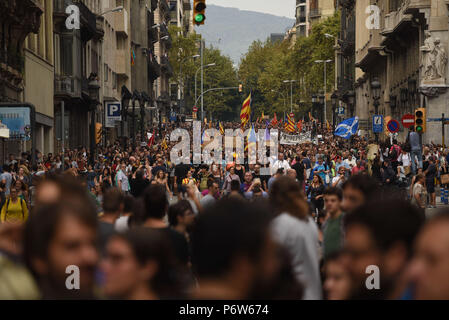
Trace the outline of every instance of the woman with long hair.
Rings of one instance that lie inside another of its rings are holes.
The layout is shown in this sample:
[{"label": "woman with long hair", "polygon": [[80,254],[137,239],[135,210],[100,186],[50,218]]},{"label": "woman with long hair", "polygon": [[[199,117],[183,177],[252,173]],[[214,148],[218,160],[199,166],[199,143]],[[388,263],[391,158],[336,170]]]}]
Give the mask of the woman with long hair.
[{"label": "woman with long hair", "polygon": [[157,184],[163,185],[166,189],[167,193],[171,195],[171,191],[168,185],[168,180],[167,175],[164,171],[160,170],[156,173],[155,181],[156,179]]},{"label": "woman with long hair", "polygon": [[317,174],[314,174],[314,176],[311,184],[307,191],[307,195],[310,195],[312,210],[314,213],[319,215],[322,211],[324,206],[324,201],[323,196],[325,188],[322,178]]},{"label": "woman with long hair", "polygon": [[319,271],[319,256],[318,249],[319,245],[318,232],[318,228],[316,224],[309,214],[308,204],[299,184],[294,179],[284,176],[276,179],[272,185],[270,192],[270,202],[276,216],[272,222],[272,235],[279,245],[289,253],[296,280],[304,285],[304,299],[308,300],[311,299],[316,300],[321,298],[321,283]]}]

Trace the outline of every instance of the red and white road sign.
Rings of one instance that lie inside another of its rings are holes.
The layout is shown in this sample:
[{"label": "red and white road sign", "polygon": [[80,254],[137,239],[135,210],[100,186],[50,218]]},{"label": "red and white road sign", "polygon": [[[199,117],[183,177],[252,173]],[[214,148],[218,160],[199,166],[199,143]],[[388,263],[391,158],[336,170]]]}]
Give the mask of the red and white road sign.
[{"label": "red and white road sign", "polygon": [[289,114],[291,118],[294,118],[294,113],[291,113]]},{"label": "red and white road sign", "polygon": [[193,112],[198,112],[198,108],[197,107],[193,107]]},{"label": "red and white road sign", "polygon": [[415,116],[412,114],[407,114],[402,117],[402,125],[406,128],[408,128],[414,125],[415,123]]}]

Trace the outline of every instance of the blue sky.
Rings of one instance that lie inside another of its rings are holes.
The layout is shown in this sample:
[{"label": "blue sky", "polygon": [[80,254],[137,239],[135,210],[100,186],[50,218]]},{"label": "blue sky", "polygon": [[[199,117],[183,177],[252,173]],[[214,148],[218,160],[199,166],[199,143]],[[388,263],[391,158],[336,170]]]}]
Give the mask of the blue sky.
[{"label": "blue sky", "polygon": [[267,13],[279,16],[284,16],[290,18],[295,18],[295,12],[296,0],[208,0],[207,3],[221,6],[226,7],[232,7],[244,10],[254,11],[258,12]]}]

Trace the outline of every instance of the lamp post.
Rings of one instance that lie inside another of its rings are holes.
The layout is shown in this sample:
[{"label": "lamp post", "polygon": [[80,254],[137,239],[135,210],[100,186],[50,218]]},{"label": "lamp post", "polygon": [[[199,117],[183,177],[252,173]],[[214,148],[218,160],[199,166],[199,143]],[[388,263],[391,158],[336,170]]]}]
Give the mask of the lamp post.
[{"label": "lamp post", "polygon": [[410,111],[413,113],[414,106],[415,102],[416,92],[417,94],[416,85],[416,80],[414,79],[409,79],[408,82],[408,92],[410,96]]},{"label": "lamp post", "polygon": [[[195,102],[197,98],[197,78],[198,72],[203,70],[204,68],[209,67],[216,66],[216,63],[210,63],[212,64],[205,65],[198,68],[195,74]],[[202,105],[201,112],[201,121],[203,121],[203,107]],[[203,92],[203,83],[202,85],[202,94]],[[203,72],[202,74],[202,80],[203,78]]]},{"label": "lamp post", "polygon": [[286,99],[285,94],[283,94],[280,90],[279,92],[272,89],[271,91],[277,93],[278,93],[283,97],[284,103],[284,111],[286,108]]},{"label": "lamp post", "polygon": [[[329,63],[333,61],[334,60],[315,60],[315,63],[323,63],[324,65],[324,95],[326,95],[327,88],[326,83],[327,82],[326,80],[327,74],[326,69],[327,63]],[[324,113],[324,118],[323,123],[325,122],[326,118],[326,99],[324,99],[324,105],[323,103]]]},{"label": "lamp post", "polygon": [[347,96],[350,108],[351,117],[354,117],[354,113],[355,99],[355,95],[354,91],[350,91]]},{"label": "lamp post", "polygon": [[122,111],[121,109],[122,119],[120,124],[121,128],[121,136],[124,150],[125,148],[126,150],[126,138],[124,134],[124,122],[127,118],[127,114],[128,110],[129,102],[132,97],[132,95],[125,85],[123,85],[121,89],[121,94],[122,100],[121,98],[122,106]]},{"label": "lamp post", "polygon": [[136,134],[135,113],[135,108],[136,100],[141,101],[141,97],[140,93],[136,90],[133,92],[132,103],[132,147],[134,151],[136,139]]},{"label": "lamp post", "polygon": [[[375,77],[371,83],[372,96],[374,101],[373,104],[375,109],[375,113],[377,116],[378,112],[378,111],[380,96],[381,85],[377,77]],[[376,142],[378,142],[378,133],[376,133]]]},{"label": "lamp post", "polygon": [[[320,105],[324,106],[325,104],[325,96],[324,94],[320,94],[318,98],[319,98],[319,101]],[[322,113],[321,120],[322,126],[324,129],[325,121],[325,106],[323,110],[322,108]]]},{"label": "lamp post", "polygon": [[90,103],[91,118],[90,137],[90,162],[92,166],[94,165],[96,148],[95,132],[96,126],[96,109],[99,102],[99,97],[100,87],[97,74],[91,73],[89,77],[88,89],[89,93]]},{"label": "lamp post", "polygon": [[312,113],[316,115],[317,115],[315,110],[316,108],[317,100],[317,96],[318,95],[314,94],[312,96]]},{"label": "lamp post", "polygon": [[285,80],[282,82],[286,83],[290,83],[291,87],[291,114],[293,111],[292,112],[293,107],[293,99],[292,90],[292,86],[293,82],[297,82],[297,80]]},{"label": "lamp post", "polygon": [[144,142],[145,120],[145,103],[146,103],[151,101],[148,95],[144,92],[142,92],[141,95],[141,99],[139,103],[140,105],[140,109],[141,121],[140,126],[141,142]]},{"label": "lamp post", "polygon": [[183,91],[181,88],[182,85],[183,87],[184,80],[183,82],[182,71],[182,66],[184,62],[188,59],[192,58],[194,59],[200,57],[200,55],[196,55],[192,56],[186,57],[180,61],[180,65],[179,80],[179,99],[180,113],[181,111],[181,101],[183,101]]},{"label": "lamp post", "polygon": [[335,90],[331,96],[332,107],[333,113],[333,127],[335,131],[336,121],[336,112],[338,96],[336,92]]}]

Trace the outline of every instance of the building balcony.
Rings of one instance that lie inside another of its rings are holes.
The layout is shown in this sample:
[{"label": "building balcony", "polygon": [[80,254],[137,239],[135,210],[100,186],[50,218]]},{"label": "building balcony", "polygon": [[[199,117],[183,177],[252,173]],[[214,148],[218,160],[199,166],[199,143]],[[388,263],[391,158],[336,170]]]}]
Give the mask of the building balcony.
[{"label": "building balcony", "polygon": [[161,58],[161,67],[162,73],[163,73],[169,77],[173,76],[173,69],[169,61],[168,57],[164,56],[162,57]]},{"label": "building balcony", "polygon": [[128,13],[126,9],[124,9],[120,12],[118,12],[114,13],[115,25],[115,32],[123,36],[128,37],[129,33],[128,26]]},{"label": "building balcony", "polygon": [[149,78],[153,81],[160,77],[161,75],[161,67],[157,60],[153,54],[150,54],[148,64],[148,74]]},{"label": "building balcony", "polygon": [[60,22],[64,22],[68,15],[66,12],[66,8],[71,5],[75,5],[78,6],[80,13],[81,33],[81,37],[83,42],[87,42],[95,37],[97,33],[97,17],[84,3],[79,0],[54,0],[54,10],[53,12],[56,23]]},{"label": "building balcony", "polygon": [[54,84],[55,96],[58,96],[62,98],[76,98],[81,96],[81,81],[79,78],[72,76],[55,75],[55,82]]},{"label": "building balcony", "polygon": [[411,14],[416,12],[420,10],[418,9],[430,8],[431,6],[431,0],[405,0],[404,7],[404,12],[407,14]]},{"label": "building balcony", "polygon": [[320,18],[321,16],[321,9],[310,9],[309,14],[309,19],[313,19]]},{"label": "building balcony", "polygon": [[160,9],[165,13],[169,13],[170,9],[169,5],[167,0],[160,0]]},{"label": "building balcony", "polygon": [[305,23],[306,21],[306,17],[305,15],[301,15],[297,17],[296,20],[296,24]]},{"label": "building balcony", "polygon": [[160,35],[161,37],[168,36],[169,36],[169,33],[167,28],[165,24],[160,24]]},{"label": "building balcony", "polygon": [[399,10],[391,12],[385,15],[384,24],[381,34],[385,36],[389,36],[394,33],[399,33],[405,29],[409,28],[411,26],[413,19],[413,15],[404,13],[406,8],[407,8],[405,2],[399,9]]},{"label": "building balcony", "polygon": [[151,0],[151,11],[153,12],[157,9],[158,5],[158,0]]},{"label": "building balcony", "polygon": [[98,16],[96,22],[96,33],[94,38],[98,40],[103,38],[105,33],[104,26],[104,17]]},{"label": "building balcony", "polygon": [[168,36],[168,38],[160,40],[165,44],[165,48],[168,50],[171,49],[172,45],[172,40],[170,36]]},{"label": "building balcony", "polygon": [[117,75],[129,77],[131,73],[131,60],[130,53],[128,50],[122,49],[116,51],[116,71]]}]

